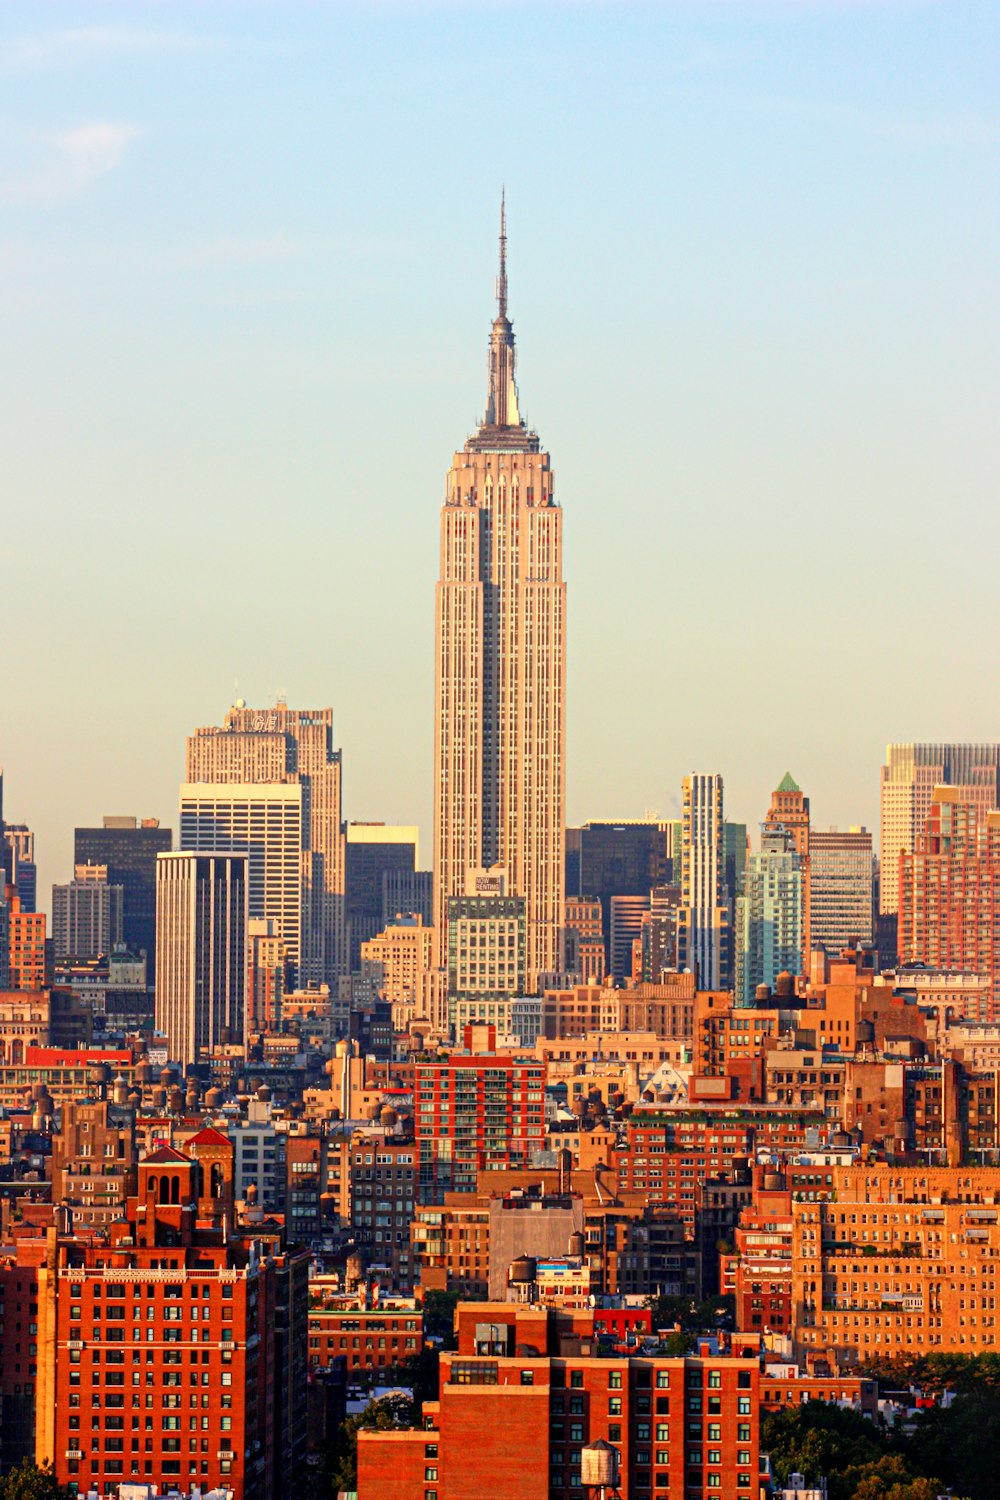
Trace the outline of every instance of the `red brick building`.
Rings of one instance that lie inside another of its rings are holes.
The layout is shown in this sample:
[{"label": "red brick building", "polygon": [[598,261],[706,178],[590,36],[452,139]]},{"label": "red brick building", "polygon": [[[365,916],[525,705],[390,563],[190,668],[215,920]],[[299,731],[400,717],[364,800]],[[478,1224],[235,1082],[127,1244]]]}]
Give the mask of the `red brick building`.
[{"label": "red brick building", "polygon": [[636,1111],[629,1122],[627,1148],[614,1153],[618,1191],[646,1192],[650,1203],[664,1203],[682,1215],[689,1237],[695,1234],[701,1186],[709,1178],[729,1177],[736,1161],[753,1157],[759,1149],[779,1154],[804,1150],[808,1128],[828,1126],[821,1113],[785,1110],[777,1106],[748,1108],[730,1104],[716,1107]]},{"label": "red brick building", "polygon": [[417,1357],[423,1347],[423,1315],[421,1309],[386,1306],[354,1307],[310,1307],[308,1317],[310,1366],[330,1366],[341,1354],[345,1359],[348,1372],[384,1369]]},{"label": "red brick building", "polygon": [[732,1288],[736,1304],[736,1328],[741,1331],[790,1335],[792,1324],[792,1235],[791,1190],[784,1175],[757,1167],[754,1171],[754,1196],[752,1205],[744,1210],[734,1236],[736,1249]]},{"label": "red brick building", "polygon": [[420,1202],[437,1202],[445,1191],[475,1192],[480,1171],[530,1166],[533,1154],[545,1148],[544,1094],[546,1078],[546,1065],[538,1060],[500,1055],[455,1055],[442,1063],[417,1065],[415,1130],[419,1170]]},{"label": "red brick building", "polygon": [[232,1145],[216,1131],[203,1131],[188,1143],[188,1156],[164,1146],[138,1164],[138,1195],[128,1203],[128,1221],[112,1224],[106,1234],[80,1239],[50,1231],[39,1281],[36,1460],[53,1462],[59,1481],[106,1494],[128,1479],[187,1490],[192,1485],[232,1488],[236,1500],[272,1500],[282,1493],[290,1466],[304,1457],[307,1256],[270,1250],[233,1225]]},{"label": "red brick building", "polygon": [[619,1453],[621,1493],[633,1500],[759,1495],[759,1364],[757,1340],[724,1352],[706,1342],[698,1356],[681,1359],[596,1357],[592,1315],[516,1308],[509,1304],[470,1304],[459,1309],[459,1351],[441,1356],[439,1399],[424,1406],[423,1428],[403,1433],[360,1432],[358,1444],[358,1500],[481,1500],[484,1495],[516,1495],[519,1500],[572,1500],[581,1494],[581,1449],[601,1439]]}]

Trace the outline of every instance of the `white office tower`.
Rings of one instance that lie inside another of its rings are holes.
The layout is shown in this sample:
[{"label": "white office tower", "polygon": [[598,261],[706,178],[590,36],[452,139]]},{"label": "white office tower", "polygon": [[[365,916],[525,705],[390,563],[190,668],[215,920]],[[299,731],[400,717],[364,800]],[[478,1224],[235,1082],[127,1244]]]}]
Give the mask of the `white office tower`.
[{"label": "white office tower", "polygon": [[157,855],[156,908],[157,917],[155,1022],[158,1030],[166,1034],[170,1059],[186,1065],[196,1063],[205,1052],[226,1041],[242,1045],[245,1037],[247,966],[247,858],[246,854],[174,852]]}]

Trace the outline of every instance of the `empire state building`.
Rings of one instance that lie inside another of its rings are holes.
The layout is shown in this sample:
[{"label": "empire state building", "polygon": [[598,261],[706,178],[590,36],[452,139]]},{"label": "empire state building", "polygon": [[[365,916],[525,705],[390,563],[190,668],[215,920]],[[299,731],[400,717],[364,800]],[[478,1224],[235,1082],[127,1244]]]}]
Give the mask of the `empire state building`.
[{"label": "empire state building", "polygon": [[469,872],[496,867],[506,872],[508,893],[525,899],[527,983],[533,990],[539,975],[559,968],[564,889],[566,618],[566,587],[562,577],[562,512],[555,500],[551,460],[520,414],[515,375],[515,339],[507,311],[506,232],[502,206],[497,308],[489,340],[487,404],[483,422],[452,460],[441,517],[440,579],[436,590],[435,703],[434,916],[443,961],[448,897],[464,895]]}]

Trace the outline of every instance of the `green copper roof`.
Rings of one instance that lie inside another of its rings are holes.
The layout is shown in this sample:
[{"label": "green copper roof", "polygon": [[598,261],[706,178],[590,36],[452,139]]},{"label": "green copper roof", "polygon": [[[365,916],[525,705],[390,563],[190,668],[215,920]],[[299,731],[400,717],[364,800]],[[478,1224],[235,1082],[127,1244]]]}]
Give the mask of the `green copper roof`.
[{"label": "green copper roof", "polygon": [[790,772],[786,772],[779,785],[776,790],[782,793],[795,792],[799,792],[800,788],[793,778]]}]

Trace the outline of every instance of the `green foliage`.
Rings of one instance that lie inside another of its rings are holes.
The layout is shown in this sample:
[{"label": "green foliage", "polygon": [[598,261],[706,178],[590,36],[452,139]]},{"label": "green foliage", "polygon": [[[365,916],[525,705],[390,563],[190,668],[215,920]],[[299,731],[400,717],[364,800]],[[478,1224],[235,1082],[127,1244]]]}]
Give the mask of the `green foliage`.
[{"label": "green foliage", "polygon": [[[330,1468],[331,1480],[334,1496],[342,1490],[357,1490],[357,1434],[360,1429],[388,1430],[413,1427],[415,1418],[413,1403],[403,1396],[388,1396],[376,1401],[370,1401],[360,1414],[348,1417],[342,1425]],[[9,1497],[10,1500],[19,1500],[19,1497]],[[0,1500],[9,1499],[1,1495]]]},{"label": "green foliage", "polygon": [[687,1297],[661,1295],[649,1298],[654,1330],[679,1324],[682,1330],[687,1332],[712,1331],[721,1326],[731,1327],[735,1311],[735,1300],[733,1296],[718,1296],[699,1302]]},{"label": "green foliage", "polygon": [[454,1318],[456,1306],[461,1299],[461,1294],[457,1291],[444,1291],[428,1290],[423,1297],[424,1336],[442,1339],[445,1350],[452,1350],[458,1347],[454,1332]]},{"label": "green foliage", "polygon": [[810,1480],[826,1474],[829,1481],[830,1500],[850,1500],[853,1490],[841,1487],[844,1471],[860,1471],[864,1466],[877,1463],[887,1451],[888,1441],[880,1429],[859,1413],[821,1402],[811,1403],[773,1413],[763,1413],[761,1420],[761,1449],[770,1455],[777,1477],[784,1483],[791,1472],[801,1472]]},{"label": "green foliage", "polygon": [[990,1446],[982,1441],[984,1433],[995,1431],[1000,1423],[1000,1389],[988,1388],[956,1399],[949,1411],[939,1407],[924,1413],[912,1436],[898,1435],[855,1412],[816,1401],[761,1416],[761,1449],[769,1454],[777,1477],[783,1483],[792,1471],[802,1472],[809,1481],[827,1476],[829,1500],[935,1500],[949,1486],[954,1496],[974,1496],[976,1500],[1000,1500],[1000,1479]]},{"label": "green foliage", "polygon": [[27,1459],[0,1479],[0,1500],[73,1500],[74,1492],[70,1486],[58,1483],[51,1465],[38,1466]]},{"label": "green foliage", "polygon": [[977,1500],[1000,1500],[1000,1476],[991,1438],[1000,1428],[1000,1388],[985,1385],[958,1396],[948,1409],[939,1406],[926,1411],[907,1445],[908,1456],[921,1472],[939,1474],[947,1487],[975,1496]]},{"label": "green foliage", "polygon": [[954,1353],[916,1354],[866,1362],[864,1374],[876,1377],[883,1388],[904,1388],[911,1385],[933,1393],[948,1389],[959,1391],[973,1391],[985,1386],[1000,1386],[1000,1354],[986,1353],[974,1356]]},{"label": "green foliage", "polygon": [[886,1454],[875,1462],[849,1467],[830,1484],[830,1497],[837,1495],[854,1500],[937,1500],[941,1485],[938,1480],[914,1474],[902,1457],[896,1454]]}]

